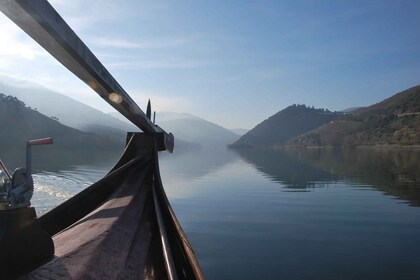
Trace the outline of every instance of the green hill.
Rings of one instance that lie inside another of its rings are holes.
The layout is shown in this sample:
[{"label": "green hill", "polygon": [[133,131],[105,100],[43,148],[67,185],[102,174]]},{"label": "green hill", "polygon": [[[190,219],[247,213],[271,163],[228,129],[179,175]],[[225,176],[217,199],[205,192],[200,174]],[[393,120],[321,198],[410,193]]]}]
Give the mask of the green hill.
[{"label": "green hill", "polygon": [[287,145],[304,146],[346,146],[350,147],[361,146],[384,145],[398,145],[403,146],[420,145],[420,85],[396,94],[377,104],[364,108],[343,116],[333,122],[329,123],[296,138],[288,142]]},{"label": "green hill", "polygon": [[295,137],[338,118],[342,113],[332,112],[327,110],[308,107],[304,105],[292,105],[277,113],[261,123],[245,134],[230,147],[264,147],[282,144]]},{"label": "green hill", "polygon": [[36,108],[37,111],[47,116],[53,116],[57,118],[60,123],[84,132],[92,133],[119,143],[124,147],[127,131],[138,131],[140,130],[130,123],[121,121],[109,115],[68,97],[60,93],[30,82],[19,80],[12,80],[7,82],[3,81],[0,74],[0,86],[1,92],[6,92],[24,102],[28,108]]},{"label": "green hill", "polygon": [[120,145],[109,139],[90,133],[82,132],[59,123],[54,117],[50,118],[32,109],[26,107],[24,103],[15,97],[0,94],[0,119],[2,123],[0,135],[0,147],[2,150],[7,149],[19,149],[24,150],[26,146],[26,140],[47,137],[53,137],[54,143],[49,150],[61,150],[76,149],[92,150],[117,147]]}]

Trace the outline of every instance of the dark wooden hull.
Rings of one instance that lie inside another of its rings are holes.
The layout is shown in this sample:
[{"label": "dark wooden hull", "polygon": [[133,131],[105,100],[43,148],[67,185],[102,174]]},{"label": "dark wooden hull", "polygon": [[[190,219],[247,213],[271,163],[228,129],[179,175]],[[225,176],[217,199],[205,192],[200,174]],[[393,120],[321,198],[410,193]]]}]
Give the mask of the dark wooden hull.
[{"label": "dark wooden hull", "polygon": [[53,237],[55,249],[54,258],[31,272],[24,277],[32,279],[47,277],[51,279],[66,277],[74,279],[198,279],[204,279],[190,246],[171,208],[163,189],[159,174],[157,153],[152,144],[153,139],[145,139],[144,134],[133,134],[120,161],[107,176],[77,195],[38,219],[42,228]]}]

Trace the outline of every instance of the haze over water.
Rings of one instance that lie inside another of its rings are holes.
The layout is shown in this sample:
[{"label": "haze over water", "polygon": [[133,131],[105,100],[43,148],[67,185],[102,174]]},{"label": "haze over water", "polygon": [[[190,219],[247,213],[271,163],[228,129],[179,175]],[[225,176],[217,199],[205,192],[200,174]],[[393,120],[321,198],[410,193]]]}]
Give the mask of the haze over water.
[{"label": "haze over water", "polygon": [[[417,163],[420,155],[420,150],[292,150],[250,150],[234,151],[222,148],[218,149],[177,150],[173,155],[162,153],[160,159],[161,172],[166,190],[173,207],[190,241],[207,279],[415,279],[420,273],[420,189],[420,168]],[[115,162],[120,151],[103,159],[94,159],[83,164],[45,166],[33,176],[36,186],[33,203],[40,215],[75,194],[105,174]]]}]

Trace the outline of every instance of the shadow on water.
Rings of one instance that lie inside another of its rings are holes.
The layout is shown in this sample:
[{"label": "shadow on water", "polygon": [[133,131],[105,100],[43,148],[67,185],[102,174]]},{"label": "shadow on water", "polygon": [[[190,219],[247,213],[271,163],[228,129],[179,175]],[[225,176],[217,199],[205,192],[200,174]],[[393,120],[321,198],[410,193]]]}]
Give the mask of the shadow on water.
[{"label": "shadow on water", "polygon": [[342,180],[348,180],[355,184],[369,185],[386,194],[408,201],[410,205],[420,206],[420,166],[418,162],[420,155],[420,149],[372,148],[346,149],[304,149],[284,148],[282,149],[251,149],[235,150],[243,159],[252,164],[260,171],[267,175],[273,181],[280,182],[293,189],[304,189],[313,187],[316,182],[328,182]]}]

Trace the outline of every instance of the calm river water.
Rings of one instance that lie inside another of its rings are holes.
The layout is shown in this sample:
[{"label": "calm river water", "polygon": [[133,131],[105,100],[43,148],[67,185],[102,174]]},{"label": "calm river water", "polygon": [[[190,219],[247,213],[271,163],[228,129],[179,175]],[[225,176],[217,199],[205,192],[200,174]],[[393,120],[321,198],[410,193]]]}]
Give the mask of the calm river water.
[{"label": "calm river water", "polygon": [[[340,150],[252,150],[234,151],[223,148],[179,150],[172,154],[163,153],[160,160],[163,182],[172,205],[193,247],[207,279],[419,279],[420,268],[420,150],[376,149]],[[34,205],[38,213],[42,214],[103,176],[115,162],[120,151],[106,155],[101,155],[79,164],[62,163],[53,165],[36,164]]]}]

